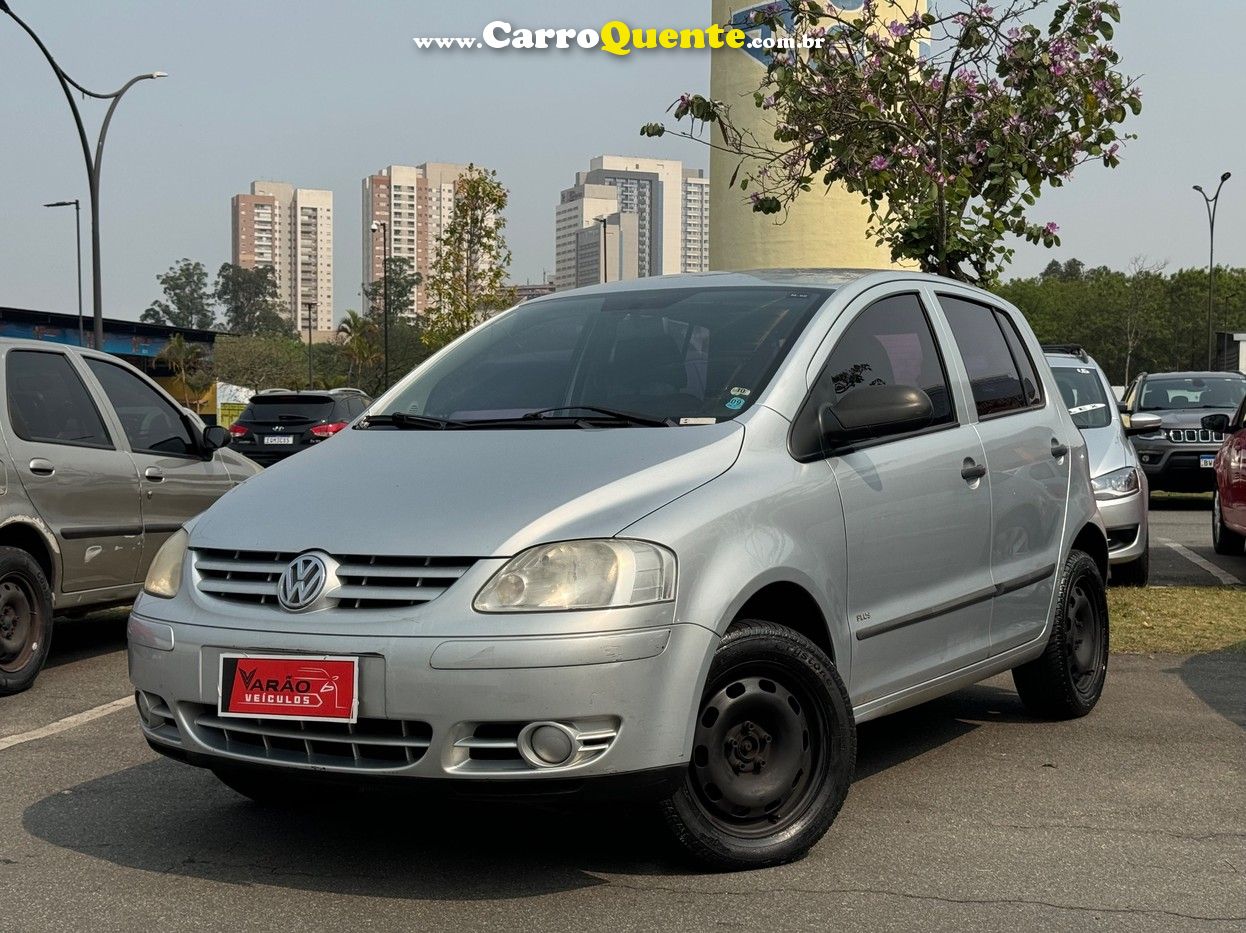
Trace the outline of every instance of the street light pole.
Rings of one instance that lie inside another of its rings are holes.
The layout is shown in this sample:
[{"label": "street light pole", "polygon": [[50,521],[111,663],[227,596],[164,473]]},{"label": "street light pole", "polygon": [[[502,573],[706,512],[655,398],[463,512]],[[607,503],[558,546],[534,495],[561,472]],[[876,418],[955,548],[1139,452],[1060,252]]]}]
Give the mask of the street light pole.
[{"label": "street light pole", "polygon": [[[91,214],[93,305],[93,327],[94,345],[99,349],[103,344],[102,285],[99,224],[100,170],[105,139],[112,117],[121,98],[135,83],[145,80],[167,77],[165,72],[155,72],[136,76],[112,93],[100,93],[88,90],[65,73],[33,29],[12,11],[7,0],[0,0],[0,12],[9,16],[36,44],[52,68],[61,86],[74,118],[82,149],[88,177]],[[80,112],[71,89],[93,98],[110,102],[100,129],[93,155]]]},{"label": "street light pole", "polygon": [[85,345],[82,282],[82,255],[80,221],[80,199],[74,199],[43,204],[47,207],[62,207],[73,206],[75,210],[75,220],[77,267],[78,334],[80,347]]},{"label": "street light pole", "polygon": [[308,350],[308,378],[307,387],[310,391],[313,381],[313,367],[312,344],[313,340],[312,325],[312,318],[314,310],[316,306],[316,302],[306,302]]},{"label": "street light pole", "polygon": [[602,253],[601,260],[601,274],[600,279],[603,284],[608,281],[608,275],[607,228],[608,218],[603,215],[594,219],[601,224]]},{"label": "street light pole", "polygon": [[382,246],[383,261],[382,266],[383,308],[383,347],[384,369],[384,386],[386,391],[390,386],[389,338],[389,318],[390,314],[389,297],[389,273],[390,249],[387,222],[383,221],[373,221],[370,228],[374,234],[380,231],[383,237]]},{"label": "street light pole", "polygon": [[1205,202],[1209,223],[1209,270],[1208,293],[1208,342],[1207,367],[1210,372],[1214,361],[1214,345],[1213,312],[1215,271],[1214,260],[1214,238],[1215,220],[1220,192],[1223,185],[1231,176],[1231,172],[1224,172],[1221,176],[1214,195],[1208,196],[1205,190],[1199,185],[1194,185],[1193,189],[1201,194]]}]

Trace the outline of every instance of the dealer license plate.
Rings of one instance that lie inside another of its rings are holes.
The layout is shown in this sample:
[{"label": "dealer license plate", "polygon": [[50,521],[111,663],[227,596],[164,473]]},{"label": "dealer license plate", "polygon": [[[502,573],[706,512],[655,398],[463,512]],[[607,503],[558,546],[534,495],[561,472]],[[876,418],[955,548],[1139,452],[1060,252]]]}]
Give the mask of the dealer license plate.
[{"label": "dealer license plate", "polygon": [[1200,468],[1214,468],[1215,454],[1202,454],[1200,457]]},{"label": "dealer license plate", "polygon": [[293,444],[294,440],[293,436],[287,435],[270,435],[263,438],[264,445],[289,445]]},{"label": "dealer license plate", "polygon": [[221,658],[218,697],[218,713],[226,717],[262,717],[354,723],[358,714],[358,659],[353,657],[329,656],[291,656],[223,654]]}]

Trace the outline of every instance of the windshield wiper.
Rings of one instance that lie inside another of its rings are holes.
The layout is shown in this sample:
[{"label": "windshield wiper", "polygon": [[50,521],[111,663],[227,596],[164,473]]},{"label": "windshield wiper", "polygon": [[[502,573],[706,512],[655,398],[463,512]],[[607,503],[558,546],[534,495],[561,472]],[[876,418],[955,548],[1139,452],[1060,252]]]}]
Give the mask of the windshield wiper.
[{"label": "windshield wiper", "polygon": [[524,421],[540,420],[559,412],[575,412],[580,411],[594,413],[615,420],[638,426],[661,427],[667,427],[672,426],[674,422],[670,419],[663,419],[615,409],[591,405],[567,405],[542,409],[526,413],[519,419]]},{"label": "windshield wiper", "polygon": [[369,427],[376,426],[390,426],[400,429],[442,430],[450,428],[457,428],[466,426],[466,422],[429,416],[411,414],[403,412],[396,412],[386,415],[378,415],[365,418],[363,424]]}]

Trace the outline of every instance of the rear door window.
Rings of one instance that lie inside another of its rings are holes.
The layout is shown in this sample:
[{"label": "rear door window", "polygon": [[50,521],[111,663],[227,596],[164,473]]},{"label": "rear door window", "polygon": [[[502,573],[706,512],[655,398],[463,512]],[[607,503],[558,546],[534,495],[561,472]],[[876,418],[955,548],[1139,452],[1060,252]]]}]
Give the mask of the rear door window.
[{"label": "rear door window", "polygon": [[941,294],[939,300],[951,329],[971,383],[972,394],[979,417],[986,418],[1022,411],[1042,404],[1041,390],[1035,370],[1011,322],[999,312],[983,304]]},{"label": "rear door window", "polygon": [[62,353],[13,350],[7,356],[6,390],[10,420],[17,436],[27,441],[109,449],[113,446],[98,409],[71,362]]},{"label": "rear door window", "polygon": [[239,420],[255,423],[295,423],[318,422],[328,420],[335,412],[335,402],[331,396],[311,396],[277,395],[254,396]]}]

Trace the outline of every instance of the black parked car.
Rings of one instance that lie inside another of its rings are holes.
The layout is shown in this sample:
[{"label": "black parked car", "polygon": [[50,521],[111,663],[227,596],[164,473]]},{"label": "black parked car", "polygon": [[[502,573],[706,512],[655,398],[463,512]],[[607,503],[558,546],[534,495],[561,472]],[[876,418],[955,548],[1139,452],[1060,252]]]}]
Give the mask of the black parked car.
[{"label": "black parked car", "polygon": [[232,448],[260,464],[267,466],[323,441],[344,428],[367,408],[372,400],[359,389],[334,389],[323,391],[268,390],[253,396],[243,413],[229,429],[233,439]]},{"label": "black parked car", "polygon": [[1232,416],[1246,392],[1246,377],[1241,372],[1210,372],[1141,373],[1128,388],[1120,407],[1123,413],[1148,412],[1161,416],[1162,428],[1132,438],[1151,491],[1211,491],[1215,484],[1214,460],[1225,435],[1202,426],[1203,416],[1220,413]]}]

